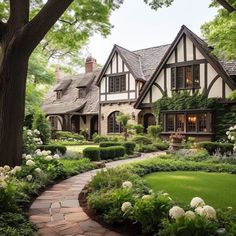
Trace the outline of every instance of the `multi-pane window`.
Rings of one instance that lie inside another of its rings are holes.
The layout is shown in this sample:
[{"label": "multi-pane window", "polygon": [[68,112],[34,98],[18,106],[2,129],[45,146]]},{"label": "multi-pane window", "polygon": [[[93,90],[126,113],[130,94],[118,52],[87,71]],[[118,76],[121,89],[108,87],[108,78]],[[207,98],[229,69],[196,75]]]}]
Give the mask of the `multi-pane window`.
[{"label": "multi-pane window", "polygon": [[116,118],[119,114],[119,112],[117,111],[112,113],[108,116],[108,133],[119,133],[123,132],[123,128],[121,124],[116,121]]},{"label": "multi-pane window", "polygon": [[163,123],[165,124],[164,129],[165,132],[202,132],[200,133],[207,132],[212,132],[212,115],[210,111],[201,112],[199,111],[195,112],[191,111],[192,112],[186,111],[183,111],[179,112],[173,112],[167,113],[169,112],[164,112],[164,121]]},{"label": "multi-pane window", "polygon": [[79,88],[79,98],[85,98],[86,96],[86,88]]},{"label": "multi-pane window", "polygon": [[171,70],[171,88],[174,89],[178,90],[179,89],[190,89],[199,88],[200,86],[200,67],[198,63],[197,65],[193,65],[178,67],[172,67]]},{"label": "multi-pane window", "polygon": [[175,115],[171,114],[170,114],[166,116],[166,131],[169,132],[175,131],[175,124],[174,126],[175,120]]},{"label": "multi-pane window", "polygon": [[176,127],[178,132],[184,131],[184,118],[185,120],[184,114],[177,114],[176,117]]},{"label": "multi-pane window", "polygon": [[62,98],[62,91],[60,90],[56,92],[56,99],[59,100]]},{"label": "multi-pane window", "polygon": [[126,75],[118,75],[116,76],[110,76],[109,79],[109,92],[122,92],[126,91]]}]

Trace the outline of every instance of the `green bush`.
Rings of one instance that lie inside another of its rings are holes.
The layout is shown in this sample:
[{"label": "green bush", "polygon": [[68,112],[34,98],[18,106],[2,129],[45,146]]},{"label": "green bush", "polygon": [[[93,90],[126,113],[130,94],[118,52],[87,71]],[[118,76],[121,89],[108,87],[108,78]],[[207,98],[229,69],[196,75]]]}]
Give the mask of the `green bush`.
[{"label": "green bush", "polygon": [[131,155],[134,153],[135,146],[136,146],[134,142],[132,142],[126,141],[128,142],[124,142],[123,144],[124,148],[125,146],[126,154]]},{"label": "green bush", "polygon": [[140,135],[136,135],[138,136],[135,136],[132,140],[134,143],[139,144],[147,145],[148,144],[152,144],[152,140],[146,136]]},{"label": "green bush", "polygon": [[112,146],[108,147],[100,148],[100,158],[103,160],[109,159],[113,159],[119,157],[121,157],[125,155],[125,148],[122,146]]},{"label": "green bush", "polygon": [[196,145],[201,148],[205,148],[208,152],[211,156],[212,155],[217,152],[220,152],[222,154],[227,154],[228,152],[232,153],[233,151],[233,149],[234,145],[230,143],[222,143],[206,141],[204,142],[200,142]]},{"label": "green bush", "polygon": [[106,147],[117,146],[120,144],[116,142],[112,142],[108,141],[106,142],[100,142],[99,147]]},{"label": "green bush", "polygon": [[83,152],[83,156],[90,159],[90,160],[95,161],[99,161],[100,159],[100,148],[96,147],[88,147],[84,149]]},{"label": "green bush", "polygon": [[63,155],[66,153],[67,149],[65,146],[59,145],[38,145],[37,148],[41,150],[47,150],[45,151],[49,150],[53,153],[51,154],[54,154],[58,152],[59,152]]},{"label": "green bush", "polygon": [[36,112],[33,118],[33,129],[40,131],[39,137],[40,137],[42,141],[45,145],[49,143],[51,136],[51,130],[49,121],[46,119],[45,114],[44,114],[41,112]]},{"label": "green bush", "polygon": [[176,150],[175,156],[177,159],[182,160],[194,161],[199,162],[204,161],[210,159],[210,156],[206,149],[202,149],[198,150],[194,149],[181,149],[177,151]]},{"label": "green bush", "polygon": [[152,144],[157,148],[155,149],[163,151],[168,149],[169,148],[169,144],[164,142],[159,142],[161,143],[156,143]]},{"label": "green bush", "polygon": [[108,136],[104,135],[97,135],[93,137],[94,144],[95,143],[97,143],[109,141],[109,140]]},{"label": "green bush", "polygon": [[136,124],[138,125],[133,125],[132,128],[133,129],[135,130],[135,133],[139,135],[139,134],[143,134],[144,130],[144,126],[140,124]]},{"label": "green bush", "polygon": [[162,127],[159,125],[152,125],[147,128],[147,132],[150,137],[154,139],[157,139],[159,137],[162,130]]},{"label": "green bush", "polygon": [[139,152],[147,153],[157,151],[157,150],[156,146],[152,144],[147,144],[149,145],[139,145],[136,150]]},{"label": "green bush", "polygon": [[65,139],[69,141],[71,140],[72,141],[76,140],[85,141],[85,139],[83,135],[67,131],[56,131],[54,135],[55,137],[55,139],[60,139],[65,140]]}]

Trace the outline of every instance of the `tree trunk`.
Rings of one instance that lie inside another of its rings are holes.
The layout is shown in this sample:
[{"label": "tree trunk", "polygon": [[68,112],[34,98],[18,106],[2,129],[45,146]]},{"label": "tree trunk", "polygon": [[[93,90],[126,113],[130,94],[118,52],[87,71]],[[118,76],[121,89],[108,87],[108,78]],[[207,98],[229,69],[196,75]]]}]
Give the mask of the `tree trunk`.
[{"label": "tree trunk", "polygon": [[18,38],[14,35],[11,40],[7,42],[5,46],[3,46],[3,54],[2,61],[0,67],[0,166],[4,165],[8,165],[13,166],[21,164],[21,158],[22,154],[21,150],[22,142],[22,134],[24,114],[25,96],[26,79],[27,75],[28,63],[29,56],[24,49],[26,48]]}]

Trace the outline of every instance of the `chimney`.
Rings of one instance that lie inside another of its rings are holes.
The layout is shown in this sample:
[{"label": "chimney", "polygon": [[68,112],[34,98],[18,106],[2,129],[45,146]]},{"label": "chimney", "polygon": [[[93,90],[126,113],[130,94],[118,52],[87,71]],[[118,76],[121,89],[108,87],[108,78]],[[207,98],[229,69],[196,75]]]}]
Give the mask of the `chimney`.
[{"label": "chimney", "polygon": [[90,73],[94,71],[95,69],[96,71],[97,64],[96,59],[95,59],[90,56],[86,58],[85,67],[85,73]]},{"label": "chimney", "polygon": [[57,65],[55,73],[56,77],[56,81],[57,83],[61,81],[60,80],[64,77],[64,74],[62,69],[59,65],[58,67]]}]

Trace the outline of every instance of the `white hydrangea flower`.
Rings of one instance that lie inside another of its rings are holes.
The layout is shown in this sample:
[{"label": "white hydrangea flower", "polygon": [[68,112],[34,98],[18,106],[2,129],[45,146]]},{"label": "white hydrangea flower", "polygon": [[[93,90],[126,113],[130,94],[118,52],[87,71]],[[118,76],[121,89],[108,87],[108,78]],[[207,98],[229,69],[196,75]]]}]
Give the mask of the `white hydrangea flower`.
[{"label": "white hydrangea flower", "polygon": [[40,148],[39,150],[38,148],[35,152],[37,155],[37,152],[41,152]]},{"label": "white hydrangea flower", "polygon": [[132,188],[133,184],[132,186],[132,182],[128,181],[124,181],[126,182],[123,182],[122,187],[124,188],[128,188],[128,189]]},{"label": "white hydrangea flower", "polygon": [[48,149],[47,154],[50,155],[51,153],[50,149],[49,151]]},{"label": "white hydrangea flower", "polygon": [[229,136],[228,134],[228,138],[230,141],[232,136],[230,134]]},{"label": "white hydrangea flower", "polygon": [[192,211],[187,211],[185,214],[185,218],[191,220],[193,220],[196,216],[194,212]]},{"label": "white hydrangea flower", "polygon": [[47,156],[48,154],[46,150],[43,150],[42,153],[43,156]]},{"label": "white hydrangea flower", "polygon": [[196,197],[192,199],[190,203],[191,208],[196,208],[200,206],[204,206],[205,204],[203,200],[203,199],[200,198],[200,197]]},{"label": "white hydrangea flower", "polygon": [[42,152],[41,151],[37,151],[39,152],[36,152],[37,157],[38,156],[42,156]]},{"label": "white hydrangea flower", "polygon": [[21,169],[21,166],[16,166],[11,170],[11,174],[13,174],[13,175],[20,171],[21,171],[22,167]]},{"label": "white hydrangea flower", "polygon": [[230,127],[229,130],[232,131],[234,130],[234,127]]},{"label": "white hydrangea flower", "polygon": [[28,136],[32,136],[32,131],[30,130],[28,130],[27,133]]},{"label": "white hydrangea flower", "polygon": [[54,154],[53,158],[55,159],[59,159],[59,155],[58,154]]},{"label": "white hydrangea flower", "polygon": [[143,197],[142,195],[142,200],[149,199],[153,197],[150,195],[144,195]]},{"label": "white hydrangea flower", "polygon": [[0,167],[0,172],[3,172],[4,171],[4,167]]},{"label": "white hydrangea flower", "polygon": [[35,170],[37,173],[41,173],[42,170],[40,168],[36,168]]},{"label": "white hydrangea flower", "polygon": [[27,181],[31,182],[30,181],[34,178],[33,177],[32,175],[27,175],[26,177]]},{"label": "white hydrangea flower", "polygon": [[210,206],[206,205],[205,207],[204,205],[202,212],[202,216],[203,216],[208,219],[216,219],[216,212],[214,208]]},{"label": "white hydrangea flower", "polygon": [[230,131],[227,131],[226,134],[227,136],[230,135]]},{"label": "white hydrangea flower", "polygon": [[10,166],[8,165],[4,165],[4,167],[3,167],[6,172],[10,171]]},{"label": "white hydrangea flower", "polygon": [[230,206],[227,207],[228,210],[232,210],[234,208]]},{"label": "white hydrangea flower", "polygon": [[35,128],[34,133],[39,135],[40,133],[40,131],[36,129]]},{"label": "white hydrangea flower", "polygon": [[28,160],[32,159],[32,157],[29,153],[28,155],[26,155],[25,159]]},{"label": "white hydrangea flower", "polygon": [[232,135],[231,140],[234,141],[235,139],[234,135],[233,137]]},{"label": "white hydrangea flower", "polygon": [[50,161],[53,159],[52,156],[49,155],[45,157],[45,160]]},{"label": "white hydrangea flower", "polygon": [[121,207],[122,212],[126,212],[130,209],[132,208],[132,204],[129,202],[124,202]]},{"label": "white hydrangea flower", "polygon": [[185,214],[185,213],[184,209],[183,209],[178,206],[176,206],[172,207],[169,211],[169,215],[171,218],[176,220],[184,216]]},{"label": "white hydrangea flower", "polygon": [[202,216],[203,212],[203,207],[197,207],[195,210],[195,211],[198,215]]},{"label": "white hydrangea flower", "polygon": [[34,166],[35,164],[35,162],[31,160],[27,160],[26,165],[29,166]]}]

